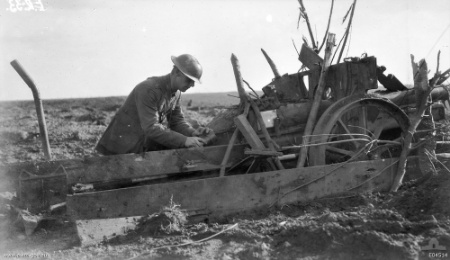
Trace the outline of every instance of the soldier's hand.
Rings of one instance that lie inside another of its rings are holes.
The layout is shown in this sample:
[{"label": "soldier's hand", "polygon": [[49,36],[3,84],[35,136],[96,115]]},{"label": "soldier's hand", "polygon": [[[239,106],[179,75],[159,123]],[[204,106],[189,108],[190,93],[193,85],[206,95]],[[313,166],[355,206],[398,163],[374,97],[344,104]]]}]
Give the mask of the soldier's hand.
[{"label": "soldier's hand", "polygon": [[185,142],[185,147],[189,148],[192,147],[202,147],[204,144],[204,140],[202,138],[196,137],[187,137],[187,138]]},{"label": "soldier's hand", "polygon": [[192,135],[195,136],[204,136],[209,134],[214,131],[213,130],[207,127],[200,127],[198,128],[194,131]]}]

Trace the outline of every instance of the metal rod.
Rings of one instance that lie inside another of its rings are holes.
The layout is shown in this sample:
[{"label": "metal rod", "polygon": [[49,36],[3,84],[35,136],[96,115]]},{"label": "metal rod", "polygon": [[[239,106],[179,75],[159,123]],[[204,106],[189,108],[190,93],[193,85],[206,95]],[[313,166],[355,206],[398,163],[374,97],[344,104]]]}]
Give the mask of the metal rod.
[{"label": "metal rod", "polygon": [[46,124],[45,117],[43,109],[42,101],[38,90],[36,86],[31,78],[25,71],[17,60],[14,60],[10,63],[12,66],[20,76],[30,88],[32,91],[38,118],[39,127],[40,131],[41,139],[44,149],[44,153],[47,159],[47,160],[51,160],[51,150],[49,142]]}]

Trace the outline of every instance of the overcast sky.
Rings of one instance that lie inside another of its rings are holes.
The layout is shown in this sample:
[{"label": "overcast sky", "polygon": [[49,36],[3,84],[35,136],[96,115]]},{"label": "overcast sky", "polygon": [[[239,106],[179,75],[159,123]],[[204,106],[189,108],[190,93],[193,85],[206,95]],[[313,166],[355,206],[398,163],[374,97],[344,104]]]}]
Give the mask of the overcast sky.
[{"label": "overcast sky", "polygon": [[[300,48],[302,35],[309,36],[304,19],[297,30],[298,0],[276,0],[194,1],[170,0],[160,1],[90,0],[41,0],[44,10],[31,11],[15,10],[9,3],[14,1],[0,0],[0,100],[17,100],[32,99],[31,91],[9,64],[12,60],[17,59],[36,83],[43,99],[114,96],[128,95],[135,85],[150,76],[156,76],[168,74],[172,67],[170,56],[190,53],[197,57],[204,69],[203,84],[196,86],[188,92],[215,92],[234,91],[236,87],[230,57],[233,52],[240,61],[243,78],[254,88],[260,89],[272,79],[273,75],[260,50],[264,48],[277,65],[280,73],[295,73],[301,67],[291,40]],[[395,74],[405,84],[413,82],[409,55],[414,54],[417,60],[424,57],[428,62],[430,70],[435,73],[437,52],[441,50],[441,71],[450,67],[450,0],[359,0],[356,6],[354,19],[347,56],[359,56],[363,53],[376,56],[379,64],[387,67],[387,73]],[[321,41],[325,31],[331,0],[303,0],[317,38]],[[353,0],[336,0],[330,32],[336,33],[337,41],[342,37],[346,24],[340,23]],[[32,0],[35,9],[39,9],[39,0]],[[26,0],[14,0],[23,4]]]}]

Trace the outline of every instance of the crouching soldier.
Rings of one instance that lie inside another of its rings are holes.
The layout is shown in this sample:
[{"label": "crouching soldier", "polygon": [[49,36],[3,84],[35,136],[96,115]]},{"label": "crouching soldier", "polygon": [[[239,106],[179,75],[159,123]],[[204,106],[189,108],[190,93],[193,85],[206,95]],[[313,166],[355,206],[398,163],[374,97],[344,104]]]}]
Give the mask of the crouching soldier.
[{"label": "crouching soldier", "polygon": [[206,143],[200,136],[213,133],[211,129],[203,127],[195,129],[186,121],[180,106],[181,93],[186,91],[200,81],[202,73],[202,67],[194,56],[188,54],[184,54],[177,57],[171,56],[174,66],[170,74],[158,77],[151,77],[140,83],[134,88],[109,125],[96,146],[96,150],[104,155],[135,153],[158,150],[188,147],[201,147]]}]

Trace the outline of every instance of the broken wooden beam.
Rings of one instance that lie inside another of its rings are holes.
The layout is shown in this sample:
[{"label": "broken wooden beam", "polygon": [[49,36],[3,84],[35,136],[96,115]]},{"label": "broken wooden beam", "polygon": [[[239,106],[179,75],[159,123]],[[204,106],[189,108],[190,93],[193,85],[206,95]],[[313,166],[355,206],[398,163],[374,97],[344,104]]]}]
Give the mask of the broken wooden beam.
[{"label": "broken wooden beam", "polygon": [[[101,182],[113,180],[136,178],[140,178],[152,176],[195,171],[203,171],[216,170],[220,169],[220,165],[227,148],[226,144],[220,146],[216,146],[197,148],[180,149],[156,151],[148,152],[143,155],[134,154],[107,156],[96,158],[85,158],[84,163],[85,167],[84,171],[78,171],[71,173],[68,172],[68,184]],[[235,145],[232,150],[229,163],[232,163],[242,158],[244,145]],[[192,161],[199,166],[194,168],[187,167]]]},{"label": "broken wooden beam", "polygon": [[231,149],[232,149],[235,143],[239,132],[238,128],[236,128],[233,133],[232,137],[231,137],[226,151],[221,164],[220,173],[220,177],[223,177],[225,174],[226,166],[228,163],[229,157],[231,153]]},{"label": "broken wooden beam", "polygon": [[[318,85],[316,90],[315,90],[313,103],[311,109],[307,122],[304,134],[303,143],[305,145],[309,143],[309,137],[313,131],[317,116],[323,93],[326,83],[326,77],[331,61],[331,54],[335,44],[335,34],[329,33],[328,35],[326,48],[325,53],[324,63],[322,65],[322,69]],[[308,152],[307,146],[304,146],[301,150],[299,156],[297,167],[304,167],[306,161],[306,157]]]},{"label": "broken wooden beam", "polygon": [[[309,33],[311,40],[313,49],[316,50],[317,48],[316,42],[313,35],[312,30],[306,9],[303,3],[303,0],[298,0],[298,1],[300,5],[300,17],[304,18],[306,22]],[[299,22],[300,20],[300,18],[299,17]]]},{"label": "broken wooden beam", "polygon": [[[234,146],[237,139],[239,133],[239,129],[237,128],[236,127],[228,143],[228,145],[226,151],[221,164],[220,173],[220,177],[224,177],[225,175],[226,166],[227,166],[232,149]],[[247,117],[249,111],[250,105],[247,101],[245,104],[244,110],[242,114],[245,117]]]},{"label": "broken wooden beam", "polygon": [[392,91],[401,91],[408,90],[395,76],[391,74],[385,75],[384,74],[385,67],[377,67],[377,76],[378,80],[387,90]]},{"label": "broken wooden beam", "polygon": [[234,119],[235,123],[237,127],[243,135],[245,139],[252,148],[253,149],[265,149],[264,145],[244,115],[240,115]]},{"label": "broken wooden beam", "polygon": [[357,0],[354,0],[351,6],[351,12],[348,24],[346,30],[344,34],[344,41],[342,45],[341,50],[336,63],[339,63],[341,59],[349,34],[352,23],[353,18]]},{"label": "broken wooden beam", "polygon": [[309,69],[311,70],[320,67],[323,63],[323,59],[313,50],[309,47],[303,43],[300,53],[299,57],[299,61]]},{"label": "broken wooden beam", "polygon": [[[250,98],[248,99],[250,103],[260,127],[268,146],[270,150],[276,152],[278,145],[271,138],[268,132],[261,114],[259,109],[255,102]],[[282,170],[284,167],[278,158],[277,157],[273,159],[278,169]]]},{"label": "broken wooden beam", "polygon": [[[168,204],[171,199],[189,212],[211,212],[202,219],[217,220],[231,214],[251,210],[266,208],[274,204],[282,205],[337,195],[350,190],[354,192],[361,192],[365,190],[386,191],[391,186],[395,169],[395,159],[379,160],[348,163],[337,169],[335,165],[330,165],[248,174],[235,175],[171,183],[162,183],[155,185],[148,185],[112,190],[68,195],[67,200],[67,211],[77,223],[77,229],[83,245],[99,242],[117,232],[118,225],[127,224],[135,217],[153,214]],[[114,225],[115,229],[107,228]],[[304,188],[297,188],[306,184]],[[386,171],[379,172],[387,167]],[[128,218],[128,222],[123,219]]]},{"label": "broken wooden beam", "polygon": [[417,102],[416,104],[417,110],[411,117],[411,123],[407,130],[405,135],[403,138],[402,152],[401,153],[399,159],[398,167],[395,179],[390,190],[392,192],[397,192],[398,188],[402,185],[403,179],[406,173],[406,167],[409,153],[410,153],[415,132],[421,121],[425,113],[425,111],[428,107],[428,99],[433,87],[429,85],[428,76],[428,69],[426,61],[423,59],[416,63],[412,54],[411,57],[411,61],[413,72],[414,80],[414,84],[415,94]]},{"label": "broken wooden beam", "polygon": [[330,11],[327,24],[327,27],[325,31],[324,37],[320,46],[318,49],[317,53],[321,53],[320,52],[326,41],[327,36],[329,31],[330,24],[333,11],[334,4],[334,0],[332,0],[331,3]]},{"label": "broken wooden beam", "polygon": [[[24,163],[0,166],[0,173],[1,183],[0,191],[17,192],[22,206],[29,209],[31,213],[37,213],[43,210],[48,210],[49,205],[64,202],[69,188],[78,183],[85,184],[92,184],[99,189],[103,189],[113,186],[119,186],[134,185],[138,182],[146,181],[178,175],[186,176],[187,173],[204,172],[219,172],[221,167],[228,168],[243,158],[245,145],[235,144],[230,151],[228,163],[224,166],[221,163],[228,146],[224,145],[219,146],[196,148],[154,151],[143,154],[128,154],[80,159],[51,161]],[[22,172],[30,173],[25,176]],[[57,169],[64,169],[63,173]]]}]

